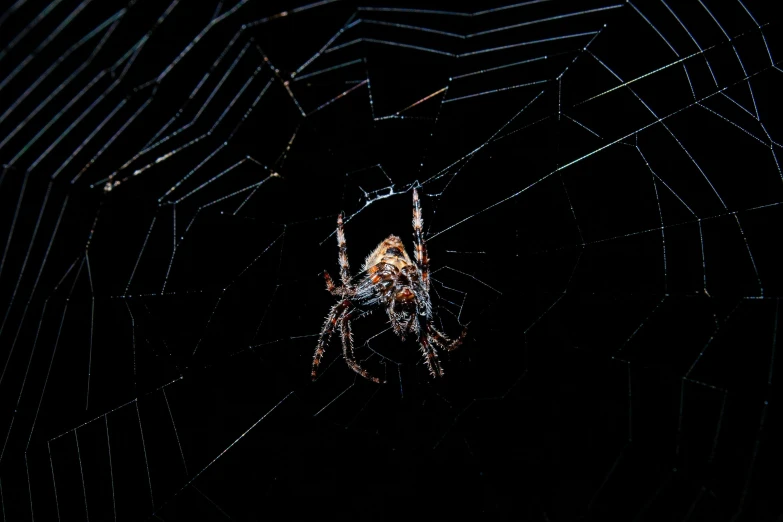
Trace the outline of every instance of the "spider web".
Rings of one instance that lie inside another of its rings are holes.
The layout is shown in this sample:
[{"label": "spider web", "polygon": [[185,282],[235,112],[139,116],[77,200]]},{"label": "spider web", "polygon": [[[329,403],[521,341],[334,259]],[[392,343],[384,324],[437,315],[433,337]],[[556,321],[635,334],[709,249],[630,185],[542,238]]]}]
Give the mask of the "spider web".
[{"label": "spider web", "polygon": [[[455,11],[436,3],[262,2],[17,1],[0,13],[0,160],[0,222],[2,226],[0,337],[0,498],[3,520],[253,519],[337,514],[345,517],[474,514],[543,520],[763,520],[781,514],[780,394],[774,369],[781,297],[781,105],[780,30],[764,3],[747,0],[492,2],[475,11]],[[316,338],[333,299],[324,290],[322,270],[337,276],[336,215],[345,211],[348,257],[356,274],[365,255],[388,234],[398,234],[410,246],[412,188],[420,190],[433,272],[433,299],[438,328],[453,336],[469,324],[465,345],[444,357],[445,381],[430,381],[414,342],[399,342],[378,312],[353,323],[358,359],[389,383],[379,386],[358,377],[342,361],[339,342],[331,342],[319,380],[309,381]]]}]

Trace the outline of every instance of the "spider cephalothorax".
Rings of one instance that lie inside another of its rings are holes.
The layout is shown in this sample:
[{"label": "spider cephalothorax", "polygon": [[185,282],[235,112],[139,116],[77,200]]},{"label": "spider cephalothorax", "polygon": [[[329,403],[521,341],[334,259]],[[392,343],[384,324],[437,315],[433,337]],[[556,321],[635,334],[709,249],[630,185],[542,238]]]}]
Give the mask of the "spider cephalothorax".
[{"label": "spider cephalothorax", "polygon": [[392,235],[382,241],[366,259],[356,284],[352,284],[344,235],[342,214],[338,216],[337,224],[338,254],[342,286],[335,285],[328,273],[324,272],[327,288],[334,295],[340,297],[340,301],[332,307],[320,335],[313,362],[312,376],[315,380],[325,348],[335,329],[339,330],[342,340],[344,358],[349,366],[360,375],[375,382],[382,382],[377,378],[372,376],[357,363],[354,353],[350,322],[357,308],[365,312],[380,308],[385,309],[394,333],[404,340],[406,336],[416,336],[427,367],[432,376],[443,376],[443,371],[435,347],[452,351],[461,344],[466,330],[456,340],[451,341],[434,327],[430,297],[429,261],[423,237],[423,223],[418,194],[414,188],[413,199],[414,262],[408,255],[400,238]]}]

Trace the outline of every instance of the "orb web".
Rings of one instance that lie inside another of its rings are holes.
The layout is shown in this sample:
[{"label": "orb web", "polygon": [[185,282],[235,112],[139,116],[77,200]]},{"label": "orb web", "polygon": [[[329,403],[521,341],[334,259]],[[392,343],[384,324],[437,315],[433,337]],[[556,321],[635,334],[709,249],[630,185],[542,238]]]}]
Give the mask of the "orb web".
[{"label": "orb web", "polygon": [[[493,2],[476,11],[458,11],[435,4],[324,1],[308,4],[217,1],[200,5],[18,0],[0,13],[0,127],[2,254],[0,261],[0,397],[0,500],[5,520],[244,518],[312,514],[411,514],[487,513],[543,520],[604,519],[756,519],[780,514],[780,481],[769,480],[780,461],[775,361],[781,285],[779,243],[783,179],[780,161],[780,28],[761,1]],[[354,274],[376,243],[395,233],[411,248],[411,189],[420,190],[432,272],[436,325],[455,336],[468,324],[466,344],[444,357],[445,380],[430,380],[414,342],[393,336],[380,310],[353,322],[357,358],[389,382],[381,387],[357,376],[344,364],[338,339],[332,340],[319,379],[309,380],[315,342],[333,299],[324,289],[322,271],[337,273],[336,216],[344,211],[348,253]]]}]

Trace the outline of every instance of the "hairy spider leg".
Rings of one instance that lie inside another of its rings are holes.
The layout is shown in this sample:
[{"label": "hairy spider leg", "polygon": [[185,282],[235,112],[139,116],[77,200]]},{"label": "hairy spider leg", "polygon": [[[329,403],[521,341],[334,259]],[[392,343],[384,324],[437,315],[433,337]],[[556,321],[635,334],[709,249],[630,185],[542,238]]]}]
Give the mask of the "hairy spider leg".
[{"label": "hairy spider leg", "polygon": [[358,374],[367,379],[373,382],[380,384],[385,382],[373,376],[366,370],[361,367],[355,359],[353,345],[353,339],[350,322],[350,314],[344,312],[341,317],[339,327],[341,334],[344,358],[351,369]]},{"label": "hairy spider leg", "polygon": [[343,224],[343,216],[342,212],[338,215],[337,222],[337,238],[339,250],[338,259],[340,267],[340,274],[343,287],[350,288],[350,279],[351,279],[344,231]]},{"label": "hairy spider leg", "polygon": [[351,369],[360,375],[376,383],[386,382],[372,376],[357,363],[354,356],[352,335],[349,321],[352,303],[346,296],[354,295],[356,291],[350,282],[350,272],[343,226],[343,217],[341,212],[337,220],[337,237],[339,250],[338,259],[342,284],[339,288],[334,282],[328,272],[324,270],[324,277],[328,291],[333,295],[343,296],[343,300],[331,308],[321,332],[313,360],[312,375],[314,381],[317,377],[317,371],[328,343],[333,335],[335,327],[339,328],[341,334],[344,358]]},{"label": "hairy spider leg", "polygon": [[462,343],[467,333],[467,327],[463,328],[462,332],[458,338],[452,341],[444,334],[440,332],[428,323],[427,327],[428,335],[432,341],[440,347],[450,351],[457,349]]},{"label": "hairy spider leg", "polygon": [[327,291],[329,291],[331,295],[338,296],[353,295],[355,292],[355,288],[351,286],[346,287],[342,285],[337,287],[327,270],[323,274],[325,279]]},{"label": "hairy spider leg", "polygon": [[440,332],[427,320],[423,329],[420,329],[419,342],[421,346],[421,350],[424,355],[426,364],[431,375],[435,376],[437,371],[438,376],[443,377],[444,374],[437,352],[432,345],[450,351],[458,348],[462,343],[467,333],[467,327],[464,328],[458,338],[452,341],[444,334]]},{"label": "hairy spider leg", "polygon": [[337,295],[339,292],[336,287],[328,271],[324,271],[324,276],[326,284],[327,290],[328,291],[333,295]]},{"label": "hairy spider leg", "polygon": [[429,259],[427,254],[426,245],[423,236],[423,219],[418,192],[415,188],[413,191],[413,222],[414,256],[417,265],[420,271],[423,285],[426,291],[429,291],[430,286],[429,275]]},{"label": "hairy spider leg", "polygon": [[443,377],[444,373],[440,363],[440,361],[434,346],[430,343],[431,337],[429,333],[430,328],[428,319],[426,321],[425,328],[418,327],[420,350],[424,356],[424,360],[430,374],[434,377]]},{"label": "hairy spider leg", "polygon": [[316,350],[313,358],[312,375],[312,379],[315,380],[317,376],[317,371],[322,359],[325,348],[332,336],[334,329],[338,322],[338,318],[341,318],[345,311],[350,306],[350,302],[346,299],[334,305],[327,316],[323,327],[320,334]]}]

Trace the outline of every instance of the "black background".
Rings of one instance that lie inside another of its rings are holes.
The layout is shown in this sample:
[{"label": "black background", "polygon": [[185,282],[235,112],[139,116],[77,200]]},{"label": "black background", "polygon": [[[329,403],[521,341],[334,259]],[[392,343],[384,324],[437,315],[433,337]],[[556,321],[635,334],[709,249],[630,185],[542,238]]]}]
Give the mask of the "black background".
[{"label": "black background", "polygon": [[[682,26],[661,3],[531,2],[527,5],[482,4],[483,13],[459,17],[448,4],[331,2],[303,9],[282,2],[212,3],[104,2],[16,3],[0,18],[2,87],[0,214],[3,235],[0,415],[4,445],[0,468],[4,520],[223,520],[477,517],[520,520],[778,520],[781,512],[780,395],[774,362],[781,290],[779,243],[783,181],[780,168],[780,29],[762,2],[743,2],[761,28],[736,1],[673,4]],[[349,258],[355,273],[374,245],[393,232],[410,244],[411,190],[420,186],[434,274],[438,325],[453,336],[469,324],[465,345],[444,357],[447,376],[435,382],[426,375],[415,344],[389,335],[380,312],[354,325],[357,348],[371,371],[389,380],[381,386],[362,380],[342,362],[338,341],[330,343],[322,376],[311,383],[310,368],[317,334],[333,300],[323,288],[322,270],[337,276],[335,219],[344,210]],[[298,75],[357,60],[361,61],[295,82],[291,76],[353,17],[353,23],[331,45],[364,40],[320,56]],[[79,46],[71,47],[123,7],[118,23]],[[518,24],[517,28],[464,38],[437,32],[467,35]],[[449,90],[407,109],[445,86]],[[55,27],[77,12],[60,34]],[[256,190],[234,193],[266,179]]]}]

